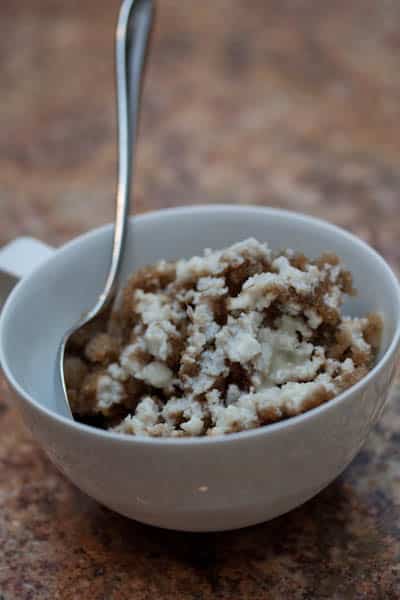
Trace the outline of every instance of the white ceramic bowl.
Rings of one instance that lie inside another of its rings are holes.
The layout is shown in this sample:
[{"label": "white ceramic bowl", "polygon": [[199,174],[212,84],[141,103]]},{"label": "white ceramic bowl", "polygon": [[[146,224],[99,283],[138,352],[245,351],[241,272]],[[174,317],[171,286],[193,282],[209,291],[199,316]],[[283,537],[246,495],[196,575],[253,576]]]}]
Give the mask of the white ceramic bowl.
[{"label": "white ceramic bowl", "polygon": [[364,314],[371,310],[383,312],[385,323],[382,348],[377,365],[363,380],[335,399],[300,416],[262,428],[215,438],[183,439],[154,439],[125,436],[102,431],[70,421],[56,412],[60,399],[54,398],[53,389],[56,350],[62,335],[94,301],[103,283],[109,257],[112,229],[107,226],[83,235],[56,251],[30,275],[19,283],[8,298],[0,321],[0,359],[16,401],[31,432],[62,472],[81,489],[101,503],[122,514],[146,523],[179,530],[206,531],[237,528],[268,520],[292,509],[312,497],[339,475],[357,453],[382,410],[394,375],[400,337],[400,295],[398,282],[385,261],[367,245],[347,232],[322,221],[294,213],[264,208],[213,205],[172,209],[139,216],[130,223],[130,236],[123,273],[125,278],[134,268],[161,258],[172,259],[201,252],[204,247],[219,248],[250,236],[268,241],[273,248],[291,247],[313,257],[329,249],[339,254],[353,273],[359,295],[344,307],[351,314]]}]

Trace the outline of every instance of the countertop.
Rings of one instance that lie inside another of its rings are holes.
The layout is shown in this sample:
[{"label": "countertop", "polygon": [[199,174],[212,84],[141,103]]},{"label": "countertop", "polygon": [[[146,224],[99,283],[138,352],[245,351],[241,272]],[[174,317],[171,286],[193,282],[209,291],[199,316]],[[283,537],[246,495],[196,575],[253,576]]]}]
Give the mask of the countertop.
[{"label": "countertop", "polygon": [[[400,3],[395,0],[251,0],[187,1],[161,0],[143,100],[143,113],[133,199],[137,212],[186,203],[227,202],[285,207],[324,217],[357,233],[380,251],[400,271],[400,72]],[[400,599],[400,385],[395,388],[384,416],[353,463],[337,481],[304,506],[269,523],[241,531],[204,535],[167,532],[137,524],[106,510],[69,484],[54,468],[24,428],[1,379],[0,412],[0,600],[46,600],[243,599]],[[113,77],[113,32],[118,6],[116,0],[19,0],[2,0],[0,10],[0,64],[1,84],[0,121],[0,241],[4,243],[18,235],[33,235],[55,245],[112,218],[115,170],[115,127]]]}]

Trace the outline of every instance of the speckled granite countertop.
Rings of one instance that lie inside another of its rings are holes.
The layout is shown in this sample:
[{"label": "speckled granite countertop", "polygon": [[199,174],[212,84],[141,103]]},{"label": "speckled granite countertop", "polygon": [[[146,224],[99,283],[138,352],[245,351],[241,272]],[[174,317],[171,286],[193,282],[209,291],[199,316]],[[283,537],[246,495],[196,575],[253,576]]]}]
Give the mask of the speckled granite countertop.
[{"label": "speckled granite countertop", "polygon": [[[375,246],[399,271],[400,267],[400,35],[400,3],[395,0],[251,0],[161,1],[146,89],[135,189],[136,208],[141,211],[178,204],[209,202],[255,203],[286,207],[325,217],[356,232]],[[0,600],[65,600],[224,599],[400,599],[400,386],[394,391],[390,405],[361,453],[338,481],[305,506],[268,524],[237,532],[207,535],[191,535],[159,531],[129,521],[100,507],[65,481],[25,431],[8,397],[3,381],[0,398]],[[113,31],[117,10],[116,0],[38,0],[0,1],[0,63],[1,85],[0,122],[0,237],[3,242],[25,233],[56,244],[112,218],[115,162],[115,131],[113,85]]]}]

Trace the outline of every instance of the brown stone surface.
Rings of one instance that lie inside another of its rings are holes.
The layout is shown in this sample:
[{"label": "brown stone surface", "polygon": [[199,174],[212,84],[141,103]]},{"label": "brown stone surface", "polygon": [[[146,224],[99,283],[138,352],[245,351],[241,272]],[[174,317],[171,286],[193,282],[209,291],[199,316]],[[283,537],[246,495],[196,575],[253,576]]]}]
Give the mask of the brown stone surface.
[{"label": "brown stone surface", "polygon": [[[178,204],[216,202],[269,204],[309,212],[348,227],[377,247],[396,268],[400,269],[400,74],[400,3],[395,0],[217,0],[189,1],[161,0],[146,88],[135,187],[135,206],[141,211]],[[3,388],[0,397],[0,600],[65,600],[224,599],[400,599],[400,390],[398,386],[382,420],[359,455],[342,477],[316,498],[290,514],[262,526],[227,534],[191,535],[159,531],[129,521],[102,508],[64,481],[23,428]],[[112,218],[115,163],[115,130],[113,84],[113,31],[118,3],[114,0],[1,0],[0,7],[0,242],[28,233],[55,244]]]}]

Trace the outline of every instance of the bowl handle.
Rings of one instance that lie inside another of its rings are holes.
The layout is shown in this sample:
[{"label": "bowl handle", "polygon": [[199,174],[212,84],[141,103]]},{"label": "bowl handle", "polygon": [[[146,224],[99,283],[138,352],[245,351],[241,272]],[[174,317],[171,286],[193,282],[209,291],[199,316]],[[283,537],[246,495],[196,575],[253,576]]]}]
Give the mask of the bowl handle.
[{"label": "bowl handle", "polygon": [[3,305],[9,293],[18,281],[31,273],[37,267],[51,256],[55,250],[51,247],[38,240],[28,237],[20,237],[0,249],[0,310]]}]

